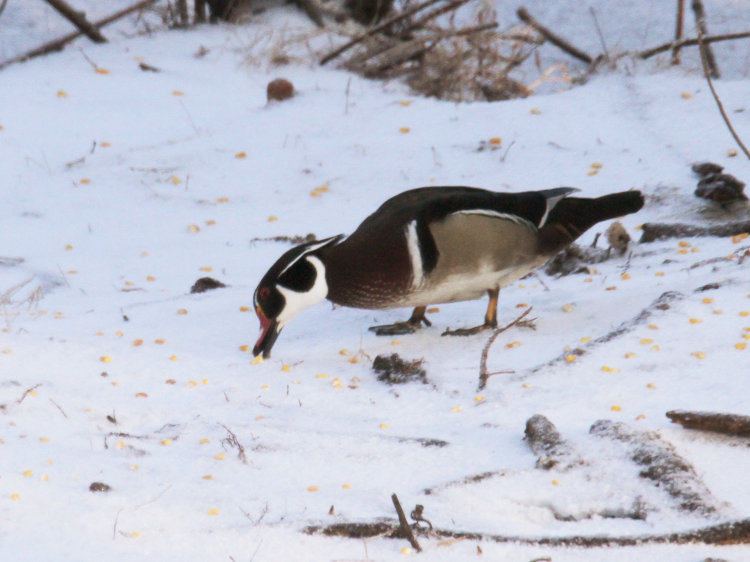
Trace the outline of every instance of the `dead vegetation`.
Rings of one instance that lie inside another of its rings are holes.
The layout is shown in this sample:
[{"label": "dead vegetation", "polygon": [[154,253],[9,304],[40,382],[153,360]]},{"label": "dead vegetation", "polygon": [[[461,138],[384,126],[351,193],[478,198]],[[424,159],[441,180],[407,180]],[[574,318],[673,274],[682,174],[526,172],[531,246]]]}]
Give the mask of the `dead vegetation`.
[{"label": "dead vegetation", "polygon": [[411,360],[404,360],[399,355],[394,353],[389,356],[383,355],[376,356],[373,362],[372,367],[377,374],[378,381],[391,385],[405,384],[411,382],[420,382],[423,384],[428,384],[426,373],[422,366],[425,359]]}]

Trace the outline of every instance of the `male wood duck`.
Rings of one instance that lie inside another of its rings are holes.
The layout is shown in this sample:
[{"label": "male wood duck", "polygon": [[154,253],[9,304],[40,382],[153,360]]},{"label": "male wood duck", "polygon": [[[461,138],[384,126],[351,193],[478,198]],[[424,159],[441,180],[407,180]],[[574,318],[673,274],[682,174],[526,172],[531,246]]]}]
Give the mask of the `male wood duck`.
[{"label": "male wood duck", "polygon": [[498,291],[537,269],[596,223],[638,211],[645,204],[640,191],[620,192],[593,199],[568,197],[578,189],[567,187],[517,193],[501,193],[473,187],[421,187],[404,192],[387,200],[349,236],[340,235],[296,246],[282,255],[261,280],[254,294],[254,303],[262,331],[252,353],[268,358],[281,329],[300,311],[326,298],[336,304],[355,308],[376,309],[415,307],[411,316],[406,322],[372,328],[379,336],[414,332],[422,324],[431,325],[424,313],[428,305],[477,299],[486,293],[490,298],[483,324],[473,328],[448,331],[453,335],[468,335],[497,326]]}]

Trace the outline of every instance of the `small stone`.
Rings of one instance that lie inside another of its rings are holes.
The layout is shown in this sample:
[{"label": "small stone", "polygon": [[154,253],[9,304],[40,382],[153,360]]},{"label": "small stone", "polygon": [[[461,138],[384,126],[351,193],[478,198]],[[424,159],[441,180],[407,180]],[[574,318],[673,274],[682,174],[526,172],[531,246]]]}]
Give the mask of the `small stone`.
[{"label": "small stone", "polygon": [[267,87],[267,99],[269,102],[273,100],[278,101],[282,101],[290,98],[294,96],[294,88],[291,82],[283,78],[280,78],[270,81]]}]

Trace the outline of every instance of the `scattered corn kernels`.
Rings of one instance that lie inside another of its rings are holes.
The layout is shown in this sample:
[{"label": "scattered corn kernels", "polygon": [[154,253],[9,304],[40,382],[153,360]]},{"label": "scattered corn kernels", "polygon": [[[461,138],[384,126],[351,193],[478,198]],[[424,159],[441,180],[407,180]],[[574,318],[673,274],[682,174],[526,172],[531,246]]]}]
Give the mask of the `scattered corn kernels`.
[{"label": "scattered corn kernels", "polygon": [[612,411],[620,411],[622,410],[621,406],[616,405],[612,405],[611,408]]}]

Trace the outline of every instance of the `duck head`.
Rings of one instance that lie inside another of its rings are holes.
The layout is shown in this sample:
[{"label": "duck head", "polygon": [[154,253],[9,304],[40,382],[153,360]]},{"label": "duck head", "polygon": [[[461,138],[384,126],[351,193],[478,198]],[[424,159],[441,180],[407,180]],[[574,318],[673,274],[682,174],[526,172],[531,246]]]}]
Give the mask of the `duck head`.
[{"label": "duck head", "polygon": [[328,294],[324,262],[314,253],[325,247],[337,243],[342,239],[343,235],[333,237],[296,246],[283,254],[268,271],[261,280],[254,294],[254,307],[260,323],[260,336],[253,349],[253,356],[263,355],[265,359],[269,357],[271,350],[283,327],[301,311],[323,300]]}]

